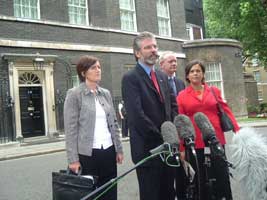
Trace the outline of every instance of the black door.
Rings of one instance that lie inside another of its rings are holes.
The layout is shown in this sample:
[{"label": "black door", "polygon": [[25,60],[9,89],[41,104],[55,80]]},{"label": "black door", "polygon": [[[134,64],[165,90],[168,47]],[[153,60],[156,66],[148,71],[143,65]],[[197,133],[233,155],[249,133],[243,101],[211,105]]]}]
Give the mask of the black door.
[{"label": "black door", "polygon": [[20,87],[19,90],[20,101],[21,121],[22,133],[23,137],[31,137],[45,135],[44,122],[43,106],[42,95],[42,87]]}]

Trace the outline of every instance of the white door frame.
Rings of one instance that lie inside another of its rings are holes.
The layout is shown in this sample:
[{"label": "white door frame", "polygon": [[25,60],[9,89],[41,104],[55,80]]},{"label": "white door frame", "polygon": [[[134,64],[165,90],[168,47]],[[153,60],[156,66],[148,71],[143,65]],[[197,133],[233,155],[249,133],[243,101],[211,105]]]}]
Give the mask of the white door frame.
[{"label": "white door frame", "polygon": [[45,128],[45,136],[51,136],[57,132],[56,127],[55,101],[54,90],[54,85],[53,72],[54,62],[48,62],[44,63],[43,68],[36,70],[33,66],[32,59],[21,60],[16,59],[16,60],[9,61],[8,65],[9,69],[10,95],[14,101],[15,118],[16,130],[16,138],[22,137],[21,121],[20,116],[20,110],[19,87],[19,75],[23,72],[30,72],[36,74],[40,78],[43,95],[44,120]]}]

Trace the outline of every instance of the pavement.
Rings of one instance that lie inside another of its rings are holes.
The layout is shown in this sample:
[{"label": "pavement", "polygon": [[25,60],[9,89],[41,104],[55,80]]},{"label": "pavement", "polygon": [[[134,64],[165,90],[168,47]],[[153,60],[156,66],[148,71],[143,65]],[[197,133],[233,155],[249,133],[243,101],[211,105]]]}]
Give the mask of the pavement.
[{"label": "pavement", "polygon": [[[0,144],[0,161],[14,159],[45,154],[48,154],[58,152],[65,151],[65,139],[64,135],[60,135],[57,137],[53,138],[49,138],[45,136],[33,138],[28,138],[23,140],[25,141],[21,142],[12,142],[4,144]],[[124,137],[126,138],[121,138],[122,142],[124,142],[129,141],[129,137]]]},{"label": "pavement", "polygon": [[[53,138],[49,138],[45,136],[40,137],[28,138],[21,142],[13,142],[4,144],[0,144],[0,161],[14,159],[32,156],[46,154],[58,152],[65,151],[65,139],[64,135],[60,135],[57,137]],[[265,121],[252,122],[244,123],[240,123],[238,124],[242,127],[267,127],[267,120]],[[130,141],[128,137],[124,138],[121,138],[122,142]]]}]

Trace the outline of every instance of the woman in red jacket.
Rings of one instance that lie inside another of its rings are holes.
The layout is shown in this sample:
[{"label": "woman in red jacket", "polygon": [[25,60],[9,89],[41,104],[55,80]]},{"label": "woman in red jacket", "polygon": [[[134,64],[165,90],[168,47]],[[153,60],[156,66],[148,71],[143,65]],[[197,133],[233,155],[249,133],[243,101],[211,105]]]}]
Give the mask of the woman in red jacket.
[{"label": "woman in red jacket", "polygon": [[[176,100],[179,108],[179,114],[184,114],[188,116],[191,120],[194,126],[196,135],[195,140],[195,146],[197,154],[199,168],[200,182],[201,200],[206,200],[211,199],[210,195],[205,186],[205,169],[204,165],[205,157],[204,152],[205,144],[202,138],[202,135],[198,127],[197,127],[193,117],[195,113],[200,112],[204,113],[208,117],[214,128],[216,133],[217,138],[223,147],[226,143],[224,133],[221,128],[219,119],[218,114],[217,102],[212,92],[210,87],[204,82],[205,69],[204,65],[198,60],[195,60],[188,63],[185,69],[186,80],[190,85],[184,90],[180,92]],[[216,200],[220,200],[223,199],[228,200],[232,200],[232,195],[230,185],[229,175],[228,171],[228,167],[225,163],[220,160],[212,159],[211,162],[210,172],[214,175],[216,179],[215,189]],[[219,103],[221,104],[224,110],[233,122],[235,132],[240,129],[235,119],[233,114],[227,104],[223,100],[219,89],[213,86],[212,87],[213,91],[214,91],[218,98]]]}]

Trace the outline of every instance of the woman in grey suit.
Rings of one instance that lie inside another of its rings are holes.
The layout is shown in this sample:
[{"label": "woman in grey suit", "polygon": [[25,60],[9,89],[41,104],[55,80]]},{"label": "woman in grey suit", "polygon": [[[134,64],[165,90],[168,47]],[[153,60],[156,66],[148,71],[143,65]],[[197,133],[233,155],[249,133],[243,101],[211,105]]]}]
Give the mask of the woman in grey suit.
[{"label": "woman in grey suit", "polygon": [[[114,109],[110,92],[106,89],[99,87],[98,84],[101,79],[101,68],[99,60],[97,58],[90,56],[82,56],[77,63],[77,72],[81,82],[79,86],[71,89],[67,93],[64,105],[64,121],[66,140],[66,149],[69,167],[72,171],[77,173],[80,168],[82,168],[82,174],[88,174],[98,176],[97,186],[99,187],[111,179],[117,176],[117,167],[116,162],[121,164],[123,159],[122,145],[119,136],[119,129]],[[116,200],[117,198],[117,188],[115,187],[105,194],[101,199]]]}]

